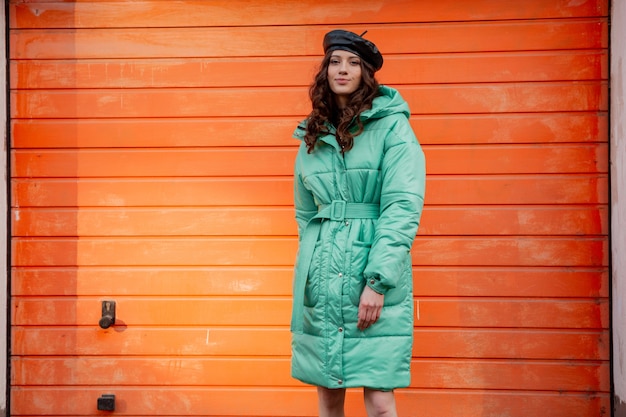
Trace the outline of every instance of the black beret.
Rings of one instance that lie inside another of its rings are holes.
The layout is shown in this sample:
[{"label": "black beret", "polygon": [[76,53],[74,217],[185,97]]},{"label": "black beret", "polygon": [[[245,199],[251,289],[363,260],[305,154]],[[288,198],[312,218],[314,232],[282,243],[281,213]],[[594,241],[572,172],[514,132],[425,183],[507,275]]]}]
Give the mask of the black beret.
[{"label": "black beret", "polygon": [[325,35],[323,43],[324,53],[335,50],[344,50],[355,54],[373,66],[376,71],[382,67],[383,63],[383,58],[375,44],[352,32],[341,30],[333,30]]}]

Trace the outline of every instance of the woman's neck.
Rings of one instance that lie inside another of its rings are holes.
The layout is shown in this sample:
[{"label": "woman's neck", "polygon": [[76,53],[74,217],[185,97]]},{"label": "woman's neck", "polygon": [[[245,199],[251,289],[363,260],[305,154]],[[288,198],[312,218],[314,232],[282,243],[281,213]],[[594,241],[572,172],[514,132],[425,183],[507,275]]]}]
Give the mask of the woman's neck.
[{"label": "woman's neck", "polygon": [[342,111],[347,107],[348,101],[348,96],[338,95],[336,96],[335,97],[335,102],[336,104],[338,109]]}]

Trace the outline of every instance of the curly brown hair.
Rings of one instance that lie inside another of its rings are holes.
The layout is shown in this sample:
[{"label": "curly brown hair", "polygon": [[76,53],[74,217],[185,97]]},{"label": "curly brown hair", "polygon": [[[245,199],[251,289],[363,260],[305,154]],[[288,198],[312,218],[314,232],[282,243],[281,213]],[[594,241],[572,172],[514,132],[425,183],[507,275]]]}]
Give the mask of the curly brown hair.
[{"label": "curly brown hair", "polygon": [[[308,153],[312,152],[319,136],[328,133],[327,123],[334,125],[336,129],[336,138],[342,149],[342,153],[348,151],[353,147],[354,137],[358,136],[363,130],[363,124],[359,116],[362,112],[371,108],[374,98],[379,95],[379,84],[375,77],[375,69],[368,63],[361,59],[361,83],[358,89],[351,95],[347,106],[342,109],[336,103],[334,94],[330,88],[327,75],[330,59],[333,51],[329,51],[325,56],[320,65],[319,70],[309,89],[309,95],[313,109],[307,118],[306,133],[304,139],[308,149]],[[356,124],[356,130],[352,127]]]}]

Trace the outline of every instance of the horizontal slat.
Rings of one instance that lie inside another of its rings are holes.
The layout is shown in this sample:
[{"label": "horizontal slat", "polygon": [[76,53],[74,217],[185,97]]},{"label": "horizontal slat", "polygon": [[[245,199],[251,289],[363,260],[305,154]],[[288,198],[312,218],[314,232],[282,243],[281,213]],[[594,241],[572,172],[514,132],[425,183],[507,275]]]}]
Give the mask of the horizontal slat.
[{"label": "horizontal slat", "polygon": [[420,358],[502,358],[511,360],[520,359],[538,359],[609,360],[609,342],[610,336],[608,331],[586,332],[558,331],[530,331],[518,329],[512,330],[501,330],[422,329],[418,328],[414,335],[413,355]]},{"label": "horizontal slat", "polygon": [[[222,235],[261,236],[272,236],[297,235],[294,208],[235,208],[231,207],[217,208],[212,207],[180,209],[163,207],[151,209],[88,209],[84,208],[72,209],[14,209],[13,236],[175,236],[218,236]],[[562,213],[566,217],[574,218],[587,215],[578,211],[572,217]]]},{"label": "horizontal slat", "polygon": [[[415,327],[501,327],[591,329],[608,329],[608,299],[570,300],[548,299],[496,299],[462,298],[452,299],[426,298],[416,300],[415,317]],[[291,297],[264,298],[260,297],[199,297],[132,297],[116,298],[117,319],[113,331],[126,332],[127,327],[147,325],[164,326],[288,326],[291,315]],[[12,297],[13,324],[17,326],[91,326],[96,330],[101,314],[101,299],[74,298],[70,297],[48,298]]]},{"label": "horizontal slat", "polygon": [[413,262],[418,265],[461,265],[528,266],[608,266],[608,241],[604,238],[553,238],[520,237],[500,238],[451,238],[417,237],[412,249]]},{"label": "horizontal slat", "polygon": [[[36,119],[12,121],[12,147],[17,148],[75,148],[106,147],[119,148],[136,147],[271,146],[294,146],[293,132],[298,122],[297,118],[219,118],[215,119],[170,119],[50,120]],[[496,117],[489,115],[473,115],[411,116],[412,127],[422,144],[507,143],[605,142],[608,135],[608,114],[599,112],[587,113],[568,113],[501,114]]]},{"label": "horizontal slat", "polygon": [[525,112],[578,111],[585,111],[593,109],[604,111],[608,108],[608,93],[605,82],[594,82],[590,81],[574,83],[516,83],[498,84],[458,85],[404,87],[400,88],[401,93],[408,103],[412,112],[419,114],[490,113]]},{"label": "horizontal slat", "polygon": [[34,151],[13,151],[14,177],[79,177],[83,178],[96,177],[153,177],[166,176],[171,177],[186,176],[263,176],[288,175],[292,173],[297,147],[287,148],[192,149],[134,150],[126,150]]},{"label": "horizontal slat", "polygon": [[429,146],[424,148],[428,169],[428,174],[457,174],[462,175],[485,174],[500,174],[585,173],[608,172],[608,144],[540,146],[536,145],[494,145],[482,146],[478,145],[464,146]]},{"label": "horizontal slat", "polygon": [[[90,236],[217,236],[223,235],[246,236],[272,236],[297,235],[294,208],[238,208],[228,207],[164,208],[148,209],[102,209],[80,208],[73,209],[17,208],[13,210],[12,234],[17,237],[55,236],[59,237]],[[609,226],[608,210],[605,206],[582,206],[468,207],[436,207],[426,206],[420,222],[419,234],[423,236],[463,235],[607,235]]]},{"label": "horizontal slat", "polygon": [[[132,385],[143,385],[196,386],[201,385],[244,386],[255,380],[256,386],[300,386],[290,376],[289,359],[226,359],[177,357],[149,359],[129,358],[71,358],[64,357],[52,359],[17,358],[11,362],[12,380],[15,385]],[[609,391],[609,364],[605,362],[593,363],[526,362],[462,360],[415,360],[412,364],[412,376],[411,387],[418,388],[535,390],[567,391]]]},{"label": "horizontal slat", "polygon": [[[318,416],[317,397],[314,388],[290,388],[280,387],[262,388],[238,387],[218,388],[210,387],[184,388],[164,386],[158,388],[158,392],[141,388],[120,387],[108,385],[100,387],[16,387],[12,392],[12,415],[39,415],[48,411],[51,404],[63,409],[68,417],[93,415],[97,398],[104,392],[115,393],[119,406],[115,414],[127,416],[179,416],[183,415],[206,416],[230,416],[235,415],[277,417],[311,417]],[[533,392],[515,392],[503,390],[460,390],[438,389],[427,390],[403,389],[396,392],[398,413],[409,416],[417,410],[430,417],[473,417],[477,416],[498,417],[504,414],[508,417],[540,416],[545,417],[582,416],[595,416],[611,409],[611,399],[609,393]],[[346,406],[348,415],[357,415],[363,411],[362,393],[358,390],[347,390]]]},{"label": "horizontal slat", "polygon": [[[132,28],[33,30],[12,30],[9,36],[9,51],[11,59],[82,59],[117,58],[224,57],[322,56],[322,38],[333,27],[320,25],[305,26],[281,26],[248,27],[244,30],[234,30],[228,27]],[[608,47],[608,26],[605,18],[565,20],[514,20],[498,22],[477,22],[402,24],[376,27],[360,25],[342,25],[343,29],[359,32],[368,29],[368,36],[386,56],[400,54],[454,52],[511,51],[583,49],[598,49]]]},{"label": "horizontal slat", "polygon": [[[112,356],[163,356],[167,355],[182,356],[208,355],[223,356],[279,356],[288,357],[290,353],[290,333],[288,329],[238,328],[128,328],[122,332],[83,328],[43,328],[15,327],[12,334],[13,342],[12,354],[18,356],[93,356],[97,355]],[[418,328],[415,333],[415,342],[413,346],[413,356],[421,358],[477,358],[603,360],[609,360],[609,331],[535,331],[520,329],[489,330],[485,329],[438,329]]]},{"label": "horizontal slat", "polygon": [[263,266],[292,265],[295,258],[297,242],[296,238],[172,238],[149,238],[143,239],[133,238],[105,239],[80,237],[76,239],[13,239],[13,253],[12,266],[50,266],[93,265],[128,266],[159,265],[214,265],[237,266],[258,265]]},{"label": "horizontal slat", "polygon": [[609,224],[608,211],[607,207],[581,206],[565,207],[561,206],[487,207],[431,207],[427,205],[423,212],[418,233],[423,236],[432,235],[438,236],[453,235],[495,235],[604,235],[608,233]]},{"label": "horizontal slat", "polygon": [[377,75],[381,82],[388,84],[464,83],[499,82],[542,81],[605,79],[608,77],[608,56],[604,49],[600,50],[521,52],[501,53],[494,52],[482,53],[427,54],[414,56],[410,55],[392,56],[385,60],[385,65]]},{"label": "horizontal slat", "polygon": [[[12,152],[12,176],[29,178],[46,177],[130,177],[279,176],[292,174],[297,147],[283,148],[217,149],[107,150],[41,150]],[[608,143],[585,145],[512,145],[428,146],[424,150],[428,166],[428,174],[491,174],[608,173]]]},{"label": "horizontal slat", "polygon": [[[12,180],[12,207],[66,207],[87,206],[110,207],[155,206],[237,206],[241,205],[268,206],[282,205],[293,207],[293,187],[291,177],[269,177],[248,178],[126,179],[112,181],[105,179],[53,179],[42,181]],[[607,175],[535,176],[522,176],[431,176],[427,178],[427,202],[432,205],[547,204],[606,204],[608,200]]]},{"label": "horizontal slat", "polygon": [[[309,85],[319,64],[319,58],[262,58],[196,59],[88,60],[78,61],[70,60],[12,61],[10,71],[20,76],[11,78],[11,89],[107,88],[219,87],[300,86]],[[606,51],[584,51],[573,51],[501,53],[477,53],[442,55],[391,56],[377,77],[383,84],[408,84],[498,82],[585,80],[608,79],[608,55]],[[254,67],[254,77],[250,77],[250,67]]]},{"label": "horizontal slat", "polygon": [[408,1],[396,1],[383,5],[377,0],[360,0],[358,8],[354,8],[352,2],[345,0],[310,0],[295,2],[264,2],[261,7],[257,1],[220,2],[195,0],[177,1],[143,1],[123,2],[115,1],[82,2],[57,2],[37,0],[31,0],[24,4],[13,0],[9,12],[11,28],[90,27],[144,27],[290,25],[297,24],[362,24],[401,23],[409,21],[435,21],[543,18],[563,18],[597,16],[606,16],[608,12],[606,2],[590,0],[573,3],[565,0],[547,2],[538,0],[526,1],[522,4],[509,4],[494,0],[474,0],[471,9],[460,7],[455,0],[443,0],[436,3]]},{"label": "horizontal slat", "polygon": [[604,203],[608,201],[608,185],[605,176],[554,176],[491,176],[435,177],[426,181],[429,185],[427,199],[432,204],[457,204],[462,205],[475,204],[583,204]]},{"label": "horizontal slat", "polygon": [[123,180],[114,183],[106,180],[89,180],[13,181],[14,206],[26,207],[31,206],[146,206],[253,205],[257,206],[274,205],[292,205],[293,186],[290,178],[247,178],[245,179],[192,179],[178,180],[174,179],[162,180]]},{"label": "horizontal slat", "polygon": [[418,296],[470,296],[567,297],[608,297],[609,286],[608,275],[608,268],[590,269],[584,269],[567,267],[546,269],[540,268],[490,268],[483,266],[472,268],[449,268],[437,267],[414,267],[414,293]]},{"label": "horizontal slat", "polygon": [[[293,116],[295,121],[308,113],[310,105],[306,96],[306,88],[267,88],[167,89],[71,90],[21,90],[11,93],[11,118],[76,118],[167,117]],[[399,89],[414,113],[420,114],[465,113],[549,112],[584,111],[606,111],[608,107],[608,92],[605,82],[587,82],[573,83],[532,83],[428,86],[406,86]]]},{"label": "horizontal slat", "polygon": [[[172,296],[218,295],[235,296],[291,296],[293,267],[203,267],[199,268],[161,267],[126,267],[114,268],[84,267],[13,268],[11,282],[13,295],[52,296],[56,295],[107,296],[143,295]],[[568,266],[548,268],[529,267],[497,268],[484,266],[459,268],[442,266],[428,267],[414,267],[414,293],[417,297],[442,296],[521,297],[547,297],[608,298],[608,268],[587,269]]]},{"label": "horizontal slat", "polygon": [[[292,238],[95,238],[14,238],[12,246],[12,266],[134,266],[157,265],[170,266],[174,265],[187,266],[268,266],[293,265],[297,249],[297,238]],[[483,266],[581,266],[595,267],[608,265],[608,242],[606,238],[573,237],[550,238],[528,237],[424,237],[418,236],[412,248],[413,261],[416,265]]]},{"label": "horizontal slat", "polygon": [[411,375],[412,379],[411,386],[421,388],[496,389],[511,389],[575,391],[582,390],[609,392],[609,378],[610,366],[608,362],[590,363],[572,363],[564,364],[557,362],[536,362],[451,360],[417,360],[412,363]]},{"label": "horizontal slat", "polygon": [[133,268],[129,267],[115,268],[13,268],[13,295],[101,295],[105,296],[118,295],[161,295],[165,296],[188,295],[243,295],[258,296],[279,295],[286,296],[291,294],[293,267],[207,267],[197,268],[149,267]]}]

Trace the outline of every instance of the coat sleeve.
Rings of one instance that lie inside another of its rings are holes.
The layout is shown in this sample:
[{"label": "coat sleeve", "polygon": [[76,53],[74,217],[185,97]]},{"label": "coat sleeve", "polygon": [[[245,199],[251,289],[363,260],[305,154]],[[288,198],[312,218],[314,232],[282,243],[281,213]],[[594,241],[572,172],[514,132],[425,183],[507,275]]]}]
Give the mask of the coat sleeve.
[{"label": "coat sleeve", "polygon": [[[314,198],[310,190],[305,187],[302,177],[301,162],[301,157],[300,153],[303,152],[303,148],[301,147],[296,159],[294,170],[294,198],[295,216],[298,227],[298,235],[300,239],[305,227],[311,218],[317,214],[317,207],[315,203]],[[304,152],[306,152],[306,147],[304,147]]]},{"label": "coat sleeve", "polygon": [[381,168],[381,184],[380,217],[378,221],[367,265],[364,274],[368,286],[378,293],[384,294],[390,289],[396,287],[404,269],[418,228],[423,207],[425,190],[425,157],[407,119],[401,118],[393,125],[386,142]]}]

